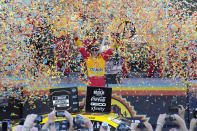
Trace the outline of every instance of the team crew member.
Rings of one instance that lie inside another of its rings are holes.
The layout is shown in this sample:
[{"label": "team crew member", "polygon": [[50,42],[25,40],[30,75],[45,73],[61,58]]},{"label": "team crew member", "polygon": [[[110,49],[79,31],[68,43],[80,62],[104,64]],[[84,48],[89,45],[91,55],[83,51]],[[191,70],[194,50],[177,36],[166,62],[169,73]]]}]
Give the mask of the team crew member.
[{"label": "team crew member", "polygon": [[59,72],[63,72],[65,76],[68,76],[70,73],[70,69],[67,63],[69,62],[69,60],[67,56],[69,55],[69,50],[70,52],[69,46],[70,38],[68,34],[66,37],[65,35],[65,39],[63,36],[54,42],[56,45],[55,51],[56,51],[57,67],[57,71]]},{"label": "team crew member", "polygon": [[77,43],[78,48],[85,60],[87,67],[89,81],[88,84],[90,86],[101,87],[105,87],[105,81],[104,77],[105,71],[105,65],[107,58],[108,60],[109,55],[111,55],[114,50],[117,46],[119,42],[117,38],[113,44],[112,44],[111,48],[107,50],[107,51],[103,53],[99,53],[98,41],[94,40],[93,41],[90,46],[90,52],[87,52],[85,48],[84,48],[82,43],[76,35],[76,33],[74,33],[75,41],[76,45]]}]

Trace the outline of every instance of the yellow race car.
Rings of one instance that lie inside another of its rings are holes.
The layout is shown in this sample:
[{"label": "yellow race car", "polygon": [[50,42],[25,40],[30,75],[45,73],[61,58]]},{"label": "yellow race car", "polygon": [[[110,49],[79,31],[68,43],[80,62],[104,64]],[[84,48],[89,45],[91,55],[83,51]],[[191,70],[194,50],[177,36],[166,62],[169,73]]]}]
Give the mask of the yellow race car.
[{"label": "yellow race car", "polygon": [[[96,113],[82,113],[80,114],[84,117],[88,117],[91,121],[93,125],[94,131],[98,131],[100,127],[103,122],[107,122],[109,126],[110,131],[115,131],[115,130],[120,123],[127,123],[125,124],[130,125],[132,121],[122,117],[113,113],[106,114]],[[65,118],[61,117],[56,117],[55,123],[56,129],[58,131],[66,131],[68,129],[69,125],[68,121]],[[48,114],[44,115],[42,115],[43,119],[42,118],[41,126],[45,124],[43,123],[46,123],[48,119]],[[75,118],[77,114],[72,114],[73,118]],[[18,123],[14,126],[16,126],[20,123]],[[14,129],[14,128],[15,127],[11,128]]]}]

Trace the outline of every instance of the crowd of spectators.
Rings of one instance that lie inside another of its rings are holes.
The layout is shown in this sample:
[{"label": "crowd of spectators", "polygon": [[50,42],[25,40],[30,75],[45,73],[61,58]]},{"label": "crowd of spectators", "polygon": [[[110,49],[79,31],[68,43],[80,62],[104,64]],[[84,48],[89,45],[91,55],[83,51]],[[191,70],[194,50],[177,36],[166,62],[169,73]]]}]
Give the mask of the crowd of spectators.
[{"label": "crowd of spectators", "polygon": [[[42,121],[42,117],[36,114],[28,114],[24,120],[19,122],[17,126],[14,127],[14,131],[55,131],[64,130],[71,131],[75,130],[80,131],[94,131],[93,124],[89,118],[79,114],[77,114],[73,117],[68,111],[63,111],[59,112],[54,109],[51,113],[49,113],[47,118],[48,118],[44,124]],[[161,114],[159,115],[157,120],[156,127],[152,126],[148,121],[142,122],[130,122],[130,124],[128,124],[129,118],[127,122],[121,121],[123,122],[116,123],[119,125],[116,127],[116,131],[142,131],[140,130],[153,131],[154,128],[155,130],[156,131],[162,131],[163,127],[169,129],[169,131],[194,131],[196,130],[197,120],[197,109],[194,113],[194,117],[191,120],[189,126],[187,126],[185,119],[185,109],[182,105],[178,105],[178,112],[174,114],[170,113]],[[102,125],[101,123],[99,131],[110,131],[110,127],[108,123],[103,120]],[[62,118],[67,120],[63,123],[56,124],[58,123],[58,117],[62,119]],[[166,126],[174,124],[173,128],[169,127]],[[13,127],[9,127],[8,130],[11,131]],[[63,126],[60,124],[64,124]]]}]

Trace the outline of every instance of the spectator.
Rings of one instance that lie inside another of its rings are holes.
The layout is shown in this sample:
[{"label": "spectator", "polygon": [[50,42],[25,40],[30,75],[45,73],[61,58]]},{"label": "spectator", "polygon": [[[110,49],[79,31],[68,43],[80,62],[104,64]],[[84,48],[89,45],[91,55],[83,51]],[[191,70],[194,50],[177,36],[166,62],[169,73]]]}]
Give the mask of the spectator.
[{"label": "spectator", "polygon": [[155,59],[155,55],[153,50],[152,47],[150,47],[149,52],[149,56],[148,60],[149,64],[147,71],[147,76],[149,77],[153,77],[155,72],[155,65],[154,61]]},{"label": "spectator", "polygon": [[43,131],[47,131],[47,129],[50,129],[50,131],[55,131],[55,113],[56,113],[55,109],[50,113],[48,114],[48,118],[47,122],[43,125],[42,129]]},{"label": "spectator", "polygon": [[141,123],[131,123],[131,126],[130,127],[132,131],[138,131],[146,129],[144,130],[149,131],[153,131],[152,125],[150,123],[146,122],[143,123],[145,127],[146,128],[140,129],[139,124]]},{"label": "spectator", "polygon": [[[68,63],[68,59],[69,61],[68,57],[70,50],[69,46],[70,42],[70,40],[69,35],[65,35],[67,36],[63,36],[55,41],[54,42],[56,45],[56,49],[55,47],[56,52],[57,66],[57,71],[62,72],[64,72],[64,75],[69,75],[70,71],[70,69],[67,63]],[[65,64],[65,68],[64,66]]]},{"label": "spectator", "polygon": [[93,125],[89,118],[88,117],[84,117],[84,119],[85,127],[88,128],[89,131],[93,131]]},{"label": "spectator", "polygon": [[195,128],[197,124],[197,119],[196,118],[192,118],[190,122],[190,126],[189,131],[195,131]]},{"label": "spectator", "polygon": [[185,122],[185,107],[184,109],[183,105],[179,105],[178,114]]},{"label": "spectator", "polygon": [[[43,125],[42,130],[44,131],[48,129],[50,129],[50,131],[55,131],[56,129],[55,124],[55,120],[56,110],[55,109],[48,115],[48,119],[47,122]],[[68,131],[73,131],[73,118],[71,114],[67,111],[62,112],[64,113],[65,117],[69,124]]]},{"label": "spectator", "polygon": [[65,117],[69,123],[69,127],[68,131],[72,131],[73,129],[73,118],[71,114],[67,111],[64,111]]},{"label": "spectator", "polygon": [[197,123],[197,108],[196,108],[193,113],[193,117],[190,122],[190,131],[194,131],[197,126],[196,127]]},{"label": "spectator", "polygon": [[107,122],[103,122],[100,127],[99,131],[110,131],[110,130],[109,126]]},{"label": "spectator", "polygon": [[170,118],[172,122],[176,123],[179,127],[179,129],[175,128],[171,128],[170,131],[188,131],[187,127],[186,126],[185,122],[180,116],[176,114],[172,115],[168,116],[170,115],[164,114],[160,114],[157,121],[156,131],[162,131],[162,129],[167,119],[169,119],[170,116],[171,118]]},{"label": "spectator", "polygon": [[36,123],[34,122],[37,116],[36,114],[31,114],[27,115],[27,116],[23,125],[19,125],[15,127],[14,131],[38,131],[38,128],[34,126],[36,126]]},{"label": "spectator", "polygon": [[130,127],[128,126],[124,123],[120,123],[117,128],[116,131],[130,131]]},{"label": "spectator", "polygon": [[0,130],[3,131],[12,131],[12,125],[11,127],[10,119],[4,119],[1,123],[1,125]]},{"label": "spectator", "polygon": [[83,116],[79,114],[77,115],[76,116],[73,120],[73,126],[76,131],[76,129],[79,130],[80,129],[86,131],[93,131],[93,125],[89,118],[87,117],[83,117]]}]

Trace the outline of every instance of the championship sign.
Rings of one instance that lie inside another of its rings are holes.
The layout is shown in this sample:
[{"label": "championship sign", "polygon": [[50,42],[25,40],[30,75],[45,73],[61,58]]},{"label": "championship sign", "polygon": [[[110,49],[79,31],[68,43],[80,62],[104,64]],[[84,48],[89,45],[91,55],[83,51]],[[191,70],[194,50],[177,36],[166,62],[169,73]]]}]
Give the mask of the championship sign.
[{"label": "championship sign", "polygon": [[87,87],[86,98],[86,112],[101,113],[109,113],[111,110],[111,100],[112,88],[95,87]]},{"label": "championship sign", "polygon": [[79,108],[78,101],[78,94],[77,87],[72,87],[68,88],[60,88],[50,89],[50,93],[51,107],[55,107],[55,109],[60,111],[62,110],[66,110],[73,113],[76,112],[78,112],[78,106]]}]

